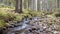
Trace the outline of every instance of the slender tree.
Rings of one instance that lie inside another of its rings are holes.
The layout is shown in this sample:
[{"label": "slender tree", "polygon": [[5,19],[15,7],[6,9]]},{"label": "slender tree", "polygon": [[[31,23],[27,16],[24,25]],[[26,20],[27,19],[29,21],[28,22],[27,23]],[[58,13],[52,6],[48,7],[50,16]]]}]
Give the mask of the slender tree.
[{"label": "slender tree", "polygon": [[59,9],[59,0],[57,0],[57,5]]},{"label": "slender tree", "polygon": [[20,0],[20,9],[19,13],[20,13],[24,12],[22,10],[22,0]]},{"label": "slender tree", "polygon": [[16,2],[15,11],[18,12],[18,0],[16,0]]}]

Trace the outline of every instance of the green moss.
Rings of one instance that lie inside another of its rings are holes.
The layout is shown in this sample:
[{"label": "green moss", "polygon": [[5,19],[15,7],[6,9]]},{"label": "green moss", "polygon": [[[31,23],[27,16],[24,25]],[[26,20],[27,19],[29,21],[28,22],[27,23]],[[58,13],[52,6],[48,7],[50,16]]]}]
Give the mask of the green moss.
[{"label": "green moss", "polygon": [[26,13],[24,14],[31,12],[29,10],[25,9],[24,8],[23,13]]},{"label": "green moss", "polygon": [[14,7],[13,6],[9,6],[2,3],[1,5],[0,3],[0,8],[9,8],[14,9]]},{"label": "green moss", "polygon": [[23,14],[27,14],[29,18],[30,17],[40,16],[40,17],[45,15],[47,12],[43,11],[36,11],[24,9],[23,12]]},{"label": "green moss", "polygon": [[52,15],[55,17],[60,17],[60,12],[54,12]]},{"label": "green moss", "polygon": [[[41,17],[44,16],[45,17],[44,15],[48,15],[49,16],[49,15],[52,15],[52,18],[53,16],[59,16],[60,14],[59,12],[57,13],[56,12],[53,12],[53,13],[51,12],[49,13],[49,12],[44,12],[44,11],[32,11],[32,10],[27,10],[27,9],[25,9],[23,10],[23,13],[20,14],[19,13],[15,13],[15,12],[11,11],[11,9],[0,9],[0,25],[2,27],[5,26],[5,25],[7,23],[6,21],[21,21],[23,18],[25,18],[27,15],[30,18],[37,16]],[[51,21],[48,21],[48,23],[52,23]],[[9,22],[8,23],[9,23]],[[53,23],[54,23],[54,22]]]},{"label": "green moss", "polygon": [[16,15],[14,20],[18,21],[21,20],[22,20],[23,16],[21,15]]},{"label": "green moss", "polygon": [[3,21],[5,20],[0,20],[0,27],[2,27],[6,26],[6,22]]}]

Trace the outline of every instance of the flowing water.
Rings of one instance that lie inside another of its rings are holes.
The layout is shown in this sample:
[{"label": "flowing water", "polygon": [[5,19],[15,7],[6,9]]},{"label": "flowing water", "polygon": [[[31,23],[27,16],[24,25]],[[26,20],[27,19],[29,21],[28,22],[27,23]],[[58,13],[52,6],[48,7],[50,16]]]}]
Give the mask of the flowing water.
[{"label": "flowing water", "polygon": [[12,34],[16,33],[12,31],[21,31],[31,26],[29,24],[30,21],[28,17],[26,20],[25,18],[22,22],[18,23],[19,25],[19,26],[12,28],[7,29],[9,30],[7,34]]},{"label": "flowing water", "polygon": [[[29,18],[25,18],[23,21],[18,23],[18,26],[12,28],[8,28],[9,32],[8,30],[7,34],[60,34],[60,31],[58,31],[56,30],[57,24],[55,25],[56,24],[48,25],[48,24],[46,20],[48,19],[46,18],[33,17],[31,20]],[[43,21],[42,22],[42,20],[43,20]]]}]

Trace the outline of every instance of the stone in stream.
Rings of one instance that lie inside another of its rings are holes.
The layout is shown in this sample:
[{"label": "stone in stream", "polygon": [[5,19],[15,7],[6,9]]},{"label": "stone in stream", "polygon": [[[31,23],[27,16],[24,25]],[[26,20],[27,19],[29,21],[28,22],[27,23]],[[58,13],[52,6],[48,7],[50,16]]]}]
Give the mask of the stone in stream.
[{"label": "stone in stream", "polygon": [[12,25],[7,28],[14,28],[14,26]]},{"label": "stone in stream", "polygon": [[56,30],[52,31],[53,33],[54,34],[60,34],[60,31],[54,31]]},{"label": "stone in stream", "polygon": [[29,24],[30,21],[28,20],[29,21],[24,21],[24,23]]},{"label": "stone in stream", "polygon": [[14,27],[18,27],[18,25],[13,25]]},{"label": "stone in stream", "polygon": [[32,29],[29,29],[30,32],[32,32]]}]

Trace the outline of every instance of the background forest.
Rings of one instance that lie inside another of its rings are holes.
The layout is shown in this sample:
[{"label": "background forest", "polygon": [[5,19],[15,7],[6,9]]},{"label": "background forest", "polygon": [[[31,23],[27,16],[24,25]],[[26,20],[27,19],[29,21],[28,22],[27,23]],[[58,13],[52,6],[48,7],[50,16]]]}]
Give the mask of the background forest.
[{"label": "background forest", "polygon": [[23,34],[21,33],[26,34],[60,34],[60,0],[0,0],[0,34]]}]

